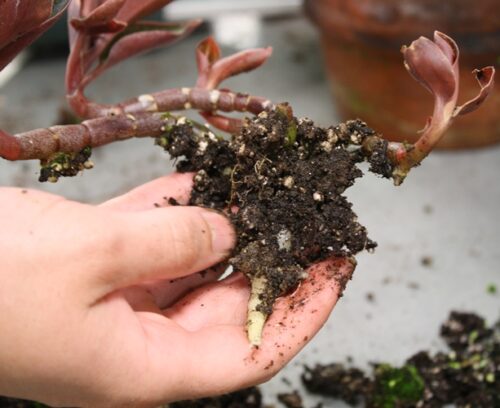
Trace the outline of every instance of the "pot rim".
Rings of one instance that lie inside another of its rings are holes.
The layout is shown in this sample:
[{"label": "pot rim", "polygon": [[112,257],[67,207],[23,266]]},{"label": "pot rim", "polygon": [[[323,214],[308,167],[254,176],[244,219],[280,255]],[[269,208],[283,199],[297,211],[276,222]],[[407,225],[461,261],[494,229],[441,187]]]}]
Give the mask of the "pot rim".
[{"label": "pot rim", "polygon": [[[385,49],[399,48],[402,44],[407,44],[422,35],[431,36],[436,29],[445,32],[457,41],[464,52],[473,54],[484,53],[500,53],[500,19],[494,17],[498,12],[491,13],[494,0],[475,1],[483,5],[481,12],[492,17],[486,25],[483,20],[478,18],[480,12],[476,9],[475,15],[464,16],[462,20],[454,20],[447,16],[439,21],[435,15],[434,22],[418,12],[415,8],[410,12],[403,6],[412,2],[406,1],[377,0],[373,1],[331,0],[304,0],[304,10],[306,15],[319,29],[323,36],[365,44],[369,46]],[[417,4],[423,0],[414,0]],[[369,3],[373,3],[373,7],[369,7]],[[383,7],[386,2],[388,7]]]}]

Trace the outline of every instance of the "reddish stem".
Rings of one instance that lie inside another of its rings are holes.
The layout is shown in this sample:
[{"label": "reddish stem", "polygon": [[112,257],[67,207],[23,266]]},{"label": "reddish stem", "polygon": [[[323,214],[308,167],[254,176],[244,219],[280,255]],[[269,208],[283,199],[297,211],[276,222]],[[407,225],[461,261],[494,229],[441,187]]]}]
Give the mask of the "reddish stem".
[{"label": "reddish stem", "polygon": [[[112,117],[107,117],[88,120],[76,125],[53,126],[49,128],[37,129],[11,136],[0,133],[0,156],[10,160],[22,160],[45,159],[57,152],[78,152],[88,146],[97,147],[117,141],[124,140],[134,137],[156,137],[164,133],[166,125],[177,119],[172,116],[167,117],[160,113],[143,113],[136,115],[131,114]],[[3,142],[6,137],[8,144]]]},{"label": "reddish stem", "polygon": [[[13,136],[0,131],[0,156],[9,160],[45,159],[57,152],[77,152],[88,146],[95,147],[134,137],[159,136],[164,132],[164,127],[172,117],[167,118],[161,112],[177,110],[192,109],[211,112],[218,110],[229,112],[237,111],[258,114],[272,105],[270,101],[264,98],[226,91],[210,90],[195,88],[182,88],[169,90],[140,96],[116,105],[101,105],[93,103],[74,103],[78,106],[86,106],[85,116],[94,117],[77,125],[54,126],[49,128],[33,130]],[[77,94],[72,98],[85,98],[84,94]],[[231,121],[231,130],[236,128]]]},{"label": "reddish stem", "polygon": [[22,150],[21,145],[18,139],[14,136],[4,132],[0,129],[0,157],[5,159],[14,161],[15,160],[19,160]]},{"label": "reddish stem", "polygon": [[199,112],[200,114],[208,123],[216,128],[232,134],[237,133],[241,128],[243,123],[242,119],[237,118],[233,118],[221,115],[214,114],[206,112]]},{"label": "reddish stem", "polygon": [[87,100],[81,101],[85,96],[81,93],[76,93],[69,98],[69,102],[78,115],[88,118],[92,118],[142,112],[162,112],[191,109],[209,112],[221,111],[226,112],[247,112],[258,114],[272,105],[271,101],[265,98],[223,90],[209,90],[201,88],[181,88],[179,89],[171,89],[149,94],[144,94],[126,101],[113,105],[98,104]]}]

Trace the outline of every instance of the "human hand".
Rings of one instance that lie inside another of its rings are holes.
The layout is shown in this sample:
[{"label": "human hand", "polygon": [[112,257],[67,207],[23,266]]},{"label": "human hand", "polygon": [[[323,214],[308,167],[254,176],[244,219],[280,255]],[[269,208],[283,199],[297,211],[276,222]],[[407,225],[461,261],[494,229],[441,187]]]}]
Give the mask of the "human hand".
[{"label": "human hand", "polygon": [[175,197],[181,203],[187,203],[192,176],[176,174],[159,179],[97,207],[85,205],[40,192],[0,188],[0,263],[0,327],[0,394],[36,400],[58,406],[113,407],[151,407],[170,401],[219,394],[265,381],[282,368],[307,342],[325,322],[339,295],[341,282],[349,278],[352,268],[349,262],[337,259],[315,266],[295,294],[279,300],[264,330],[262,344],[257,350],[249,347],[245,330],[246,311],[249,289],[245,278],[238,274],[216,283],[221,271],[211,270],[202,275],[196,273],[226,258],[234,243],[234,235],[227,219],[213,212],[192,207],[154,208],[153,202],[163,203],[163,196]]}]

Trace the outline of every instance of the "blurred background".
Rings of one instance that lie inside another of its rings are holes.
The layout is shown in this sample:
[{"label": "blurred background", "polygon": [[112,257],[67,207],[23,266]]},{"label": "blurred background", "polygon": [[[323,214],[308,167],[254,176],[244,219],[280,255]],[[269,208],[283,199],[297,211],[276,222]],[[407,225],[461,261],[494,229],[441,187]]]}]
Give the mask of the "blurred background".
[{"label": "blurred background", "polygon": [[[420,349],[441,350],[444,346],[438,335],[440,324],[453,309],[479,312],[491,323],[500,316],[500,294],[491,288],[500,288],[500,145],[498,91],[478,112],[456,123],[442,150],[432,153],[422,166],[415,170],[401,188],[394,188],[391,183],[368,174],[347,192],[361,221],[380,245],[374,254],[362,253],[353,279],[324,329],[283,372],[263,387],[265,400],[271,403],[277,392],[301,387],[299,377],[303,366],[338,361],[365,368],[377,360],[399,365]],[[190,37],[170,47],[125,62],[104,75],[88,91],[90,98],[107,103],[172,87],[192,86],[196,79],[194,52],[197,43],[212,32],[226,53],[249,47],[272,45],[274,52],[271,60],[258,70],[227,81],[226,88],[291,103],[297,116],[307,116],[323,126],[335,124],[346,117],[360,117],[372,127],[395,139],[410,139],[432,111],[432,99],[404,71],[399,46],[438,28],[457,38],[464,54],[464,96],[471,96],[473,81],[469,78],[472,67],[499,63],[499,16],[492,8],[497,1],[476,1],[473,10],[467,9],[468,1],[389,1],[279,0],[271,1],[177,0],[155,17],[173,20],[201,17],[207,22]],[[63,81],[67,51],[64,22],[60,22],[0,75],[0,127],[12,133],[60,123],[65,106]],[[38,163],[0,161],[0,185],[37,188],[85,202],[96,204],[173,170],[173,163],[149,139],[116,143],[93,151],[94,169],[74,178],[62,179],[56,184],[38,184]],[[340,401],[328,400],[326,406],[345,407]],[[311,406],[318,400],[309,395],[305,406]]]}]

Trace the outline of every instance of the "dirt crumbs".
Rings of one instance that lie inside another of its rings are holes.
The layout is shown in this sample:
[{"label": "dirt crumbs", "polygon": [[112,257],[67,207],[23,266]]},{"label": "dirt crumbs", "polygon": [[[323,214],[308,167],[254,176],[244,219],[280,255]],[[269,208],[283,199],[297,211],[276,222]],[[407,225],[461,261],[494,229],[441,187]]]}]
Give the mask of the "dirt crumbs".
[{"label": "dirt crumbs", "polygon": [[196,127],[183,119],[181,123],[170,128],[157,142],[179,161],[177,167],[180,172],[195,171],[194,184],[190,204],[218,209],[228,214],[237,230],[238,244],[229,262],[236,269],[247,275],[251,280],[260,279],[265,282],[263,293],[259,293],[258,310],[269,316],[276,298],[294,289],[304,276],[304,269],[313,263],[335,256],[350,256],[366,249],[372,249],[377,245],[368,238],[366,229],[359,223],[351,205],[343,194],[362,174],[357,165],[366,159],[371,163],[371,170],[385,175],[390,169],[385,153],[386,145],[374,146],[369,160],[361,153],[360,142],[376,133],[359,120],[349,121],[336,127],[324,128],[315,127],[311,120],[294,118],[288,105],[279,105],[275,110],[264,112],[253,119],[246,120],[241,131],[229,140],[216,137],[213,133],[197,131]]},{"label": "dirt crumbs", "polygon": [[15,399],[12,398],[0,397],[0,407],[5,408],[49,408],[44,405],[40,403],[32,401],[28,401]]},{"label": "dirt crumbs", "polygon": [[279,394],[277,395],[277,399],[287,408],[303,408],[303,403],[302,398],[299,393],[298,391],[294,391],[290,393],[285,393]]},{"label": "dirt crumbs", "polygon": [[420,260],[420,263],[423,267],[430,268],[432,267],[434,263],[434,259],[430,256],[425,255],[427,256],[422,256]]},{"label": "dirt crumbs", "polygon": [[379,408],[436,408],[454,404],[458,408],[500,408],[500,322],[490,327],[486,326],[484,319],[472,313],[452,312],[449,317],[441,326],[441,336],[450,348],[449,352],[442,352],[432,355],[426,351],[419,352],[407,360],[403,367],[392,367],[387,364],[375,365],[373,374],[369,375],[354,368],[346,368],[340,364],[319,365],[312,369],[307,369],[303,377],[304,384],[310,393],[333,396],[353,405],[364,400],[366,407]]},{"label": "dirt crumbs", "polygon": [[262,395],[260,391],[257,387],[253,387],[245,389],[233,393],[211,398],[207,398],[196,400],[172,403],[163,408],[263,408],[262,399]]},{"label": "dirt crumbs", "polygon": [[357,404],[362,401],[362,396],[365,395],[370,386],[370,380],[366,377],[362,371],[356,368],[345,368],[343,364],[334,363],[326,365],[318,365],[313,368],[305,367],[305,371],[302,375],[301,378],[307,390],[312,393],[341,399],[350,404]]}]

